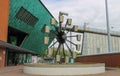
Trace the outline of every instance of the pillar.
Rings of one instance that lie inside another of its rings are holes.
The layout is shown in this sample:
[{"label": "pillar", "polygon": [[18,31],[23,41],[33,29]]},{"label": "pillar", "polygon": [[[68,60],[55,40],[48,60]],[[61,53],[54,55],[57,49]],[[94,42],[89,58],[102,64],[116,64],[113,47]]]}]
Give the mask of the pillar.
[{"label": "pillar", "polygon": [[[7,38],[8,28],[8,22],[9,8],[9,0],[0,0],[0,40],[6,42],[7,42]],[[0,47],[0,67],[4,66],[5,62],[5,56],[6,48],[1,46]]]}]

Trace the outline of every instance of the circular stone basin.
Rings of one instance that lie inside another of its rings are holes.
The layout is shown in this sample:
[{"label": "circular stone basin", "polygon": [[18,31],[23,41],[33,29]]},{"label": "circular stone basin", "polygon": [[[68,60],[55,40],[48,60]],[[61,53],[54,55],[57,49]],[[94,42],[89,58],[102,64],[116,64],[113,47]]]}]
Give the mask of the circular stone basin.
[{"label": "circular stone basin", "polygon": [[91,63],[87,64],[83,63],[85,64],[80,63],[68,64],[48,64],[42,63],[44,64],[40,63],[42,64],[25,64],[24,67],[23,72],[29,74],[38,75],[42,75],[40,76],[45,75],[82,75],[95,74],[104,73],[105,71],[105,64],[103,63]]}]

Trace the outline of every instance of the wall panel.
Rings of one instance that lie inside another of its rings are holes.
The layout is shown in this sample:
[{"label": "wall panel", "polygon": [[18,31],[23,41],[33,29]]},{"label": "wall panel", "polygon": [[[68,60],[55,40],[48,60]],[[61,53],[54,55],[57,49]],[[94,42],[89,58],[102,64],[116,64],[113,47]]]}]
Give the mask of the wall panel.
[{"label": "wall panel", "polygon": [[[6,43],[7,39],[8,25],[8,21],[9,7],[9,0],[0,0],[0,39],[1,41],[5,41]],[[0,60],[0,67],[3,66],[4,66],[5,60],[5,52],[4,52],[6,49],[0,46],[0,58],[1,56],[2,60]]]},{"label": "wall panel", "polygon": [[[91,55],[100,54],[109,53],[108,50],[108,39],[107,41],[108,37],[109,36],[105,35],[92,33],[85,33],[87,34],[87,38],[86,36],[87,40],[84,42],[88,43],[86,44],[87,46],[84,45],[84,47],[88,47],[86,49],[86,52],[82,55]],[[111,46],[113,54],[115,52],[120,52],[120,37],[115,36],[111,36]]]}]

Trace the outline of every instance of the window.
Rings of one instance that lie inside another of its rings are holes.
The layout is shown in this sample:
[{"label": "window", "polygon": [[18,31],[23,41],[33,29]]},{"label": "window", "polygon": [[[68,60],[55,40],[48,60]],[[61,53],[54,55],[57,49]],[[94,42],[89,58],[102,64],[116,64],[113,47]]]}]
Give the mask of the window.
[{"label": "window", "polygon": [[24,8],[22,7],[21,7],[16,15],[16,17],[29,25],[33,26],[37,23],[38,19],[38,18],[33,15],[28,11]]},{"label": "window", "polygon": [[97,48],[97,54],[101,53],[100,52],[100,48]]}]

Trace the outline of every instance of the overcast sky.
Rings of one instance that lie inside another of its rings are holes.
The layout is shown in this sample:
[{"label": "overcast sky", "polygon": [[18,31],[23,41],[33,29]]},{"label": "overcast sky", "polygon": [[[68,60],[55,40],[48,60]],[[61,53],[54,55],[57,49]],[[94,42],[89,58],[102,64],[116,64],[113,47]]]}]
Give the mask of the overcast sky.
[{"label": "overcast sky", "polygon": [[[68,17],[72,18],[73,20],[73,24],[76,24],[80,26],[83,26],[85,22],[89,23],[89,27],[99,28],[102,29],[106,29],[106,25],[105,12],[105,0],[41,0],[48,9],[56,19],[58,19],[58,15],[59,11],[65,12],[70,14],[69,15]],[[110,22],[110,26],[114,27],[113,30],[120,30],[120,0],[108,0],[109,14]]]}]

